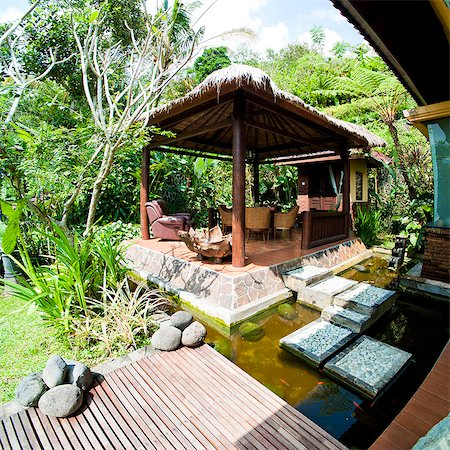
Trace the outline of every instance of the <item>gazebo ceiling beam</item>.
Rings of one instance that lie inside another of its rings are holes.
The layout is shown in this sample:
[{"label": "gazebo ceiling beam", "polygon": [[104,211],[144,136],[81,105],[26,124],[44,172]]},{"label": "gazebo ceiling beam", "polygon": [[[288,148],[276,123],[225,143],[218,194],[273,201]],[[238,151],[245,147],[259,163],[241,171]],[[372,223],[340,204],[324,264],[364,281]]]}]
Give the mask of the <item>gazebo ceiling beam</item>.
[{"label": "gazebo ceiling beam", "polygon": [[297,155],[292,156],[294,155],[279,157],[272,157],[274,158],[266,157],[259,163],[268,164],[280,162],[286,162],[293,161],[295,165],[299,164],[303,161],[314,159],[320,157],[335,156],[334,152],[317,152],[301,156]]},{"label": "gazebo ceiling beam", "polygon": [[165,139],[154,143],[149,145],[149,148],[154,148],[163,145],[167,145],[171,143],[174,143],[178,141],[187,140],[190,138],[194,137],[224,128],[228,128],[232,126],[232,120],[229,118],[225,120],[218,123],[212,124],[208,126],[204,126],[187,132],[184,132],[174,137]]},{"label": "gazebo ceiling beam", "polygon": [[231,156],[229,157],[213,154],[215,153],[201,151],[199,150],[185,149],[169,148],[171,149],[161,148],[154,148],[153,151],[159,151],[164,153],[177,154],[185,156],[200,157],[208,159],[212,159],[224,161],[228,162],[232,162]]}]

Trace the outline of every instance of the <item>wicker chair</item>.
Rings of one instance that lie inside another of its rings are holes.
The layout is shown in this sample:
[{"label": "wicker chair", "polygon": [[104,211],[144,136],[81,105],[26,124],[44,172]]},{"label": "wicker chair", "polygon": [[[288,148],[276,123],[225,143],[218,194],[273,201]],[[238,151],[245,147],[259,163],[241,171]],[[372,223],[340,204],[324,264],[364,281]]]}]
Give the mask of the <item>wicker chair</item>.
[{"label": "wicker chair", "polygon": [[222,233],[225,234],[227,228],[232,228],[232,208],[228,208],[224,205],[219,205],[218,207],[218,211],[221,219],[221,223]]},{"label": "wicker chair", "polygon": [[292,231],[295,225],[299,208],[297,204],[292,210],[286,213],[274,213],[274,240],[275,236],[277,230],[289,230],[290,239],[292,239]]},{"label": "wicker chair", "polygon": [[264,243],[268,237],[270,226],[271,213],[270,208],[264,207],[257,207],[251,208],[247,207],[245,219],[246,223],[246,241],[248,242],[251,232],[258,232],[262,234],[263,239]]}]

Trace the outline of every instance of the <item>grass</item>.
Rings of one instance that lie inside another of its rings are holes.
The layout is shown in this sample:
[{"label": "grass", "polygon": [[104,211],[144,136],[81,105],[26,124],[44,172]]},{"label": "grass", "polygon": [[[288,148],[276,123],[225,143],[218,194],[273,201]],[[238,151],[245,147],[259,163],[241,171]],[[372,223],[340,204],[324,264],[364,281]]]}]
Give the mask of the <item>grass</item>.
[{"label": "grass", "polygon": [[37,310],[28,315],[28,308],[19,300],[0,294],[0,403],[6,402],[13,399],[16,385],[21,378],[33,372],[42,371],[49,356],[58,354],[66,358],[79,360],[87,364],[95,364],[102,361],[98,357],[94,358],[86,352],[83,353],[71,348],[58,337],[53,329],[45,324]]}]

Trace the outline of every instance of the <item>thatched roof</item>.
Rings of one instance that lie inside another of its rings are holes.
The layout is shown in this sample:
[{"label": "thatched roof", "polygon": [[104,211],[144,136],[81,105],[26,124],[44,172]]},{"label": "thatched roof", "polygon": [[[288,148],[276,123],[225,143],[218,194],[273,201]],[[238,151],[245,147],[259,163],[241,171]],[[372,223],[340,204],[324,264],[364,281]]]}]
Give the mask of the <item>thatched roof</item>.
[{"label": "thatched roof", "polygon": [[247,146],[251,154],[258,154],[261,160],[274,157],[328,151],[339,152],[343,146],[347,148],[360,148],[381,147],[386,145],[385,141],[361,126],[343,121],[322,113],[295,96],[279,89],[266,73],[258,69],[244,65],[234,64],[211,74],[198,86],[183,97],[161,106],[153,111],[149,119],[149,124],[159,126],[163,129],[176,133],[177,137],[169,139],[155,136],[152,146],[167,145],[214,154],[231,155],[233,98],[238,90],[244,92],[246,101]]}]

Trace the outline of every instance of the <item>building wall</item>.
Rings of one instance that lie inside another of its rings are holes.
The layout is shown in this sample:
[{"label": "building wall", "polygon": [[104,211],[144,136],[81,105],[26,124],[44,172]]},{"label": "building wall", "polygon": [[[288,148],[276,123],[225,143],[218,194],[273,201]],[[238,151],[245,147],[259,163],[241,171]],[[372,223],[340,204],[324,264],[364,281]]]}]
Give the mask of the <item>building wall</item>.
[{"label": "building wall", "polygon": [[[368,202],[368,177],[367,164],[365,160],[350,160],[350,203],[361,202]],[[358,170],[362,175],[362,199],[357,199],[356,193],[356,173]]]}]

